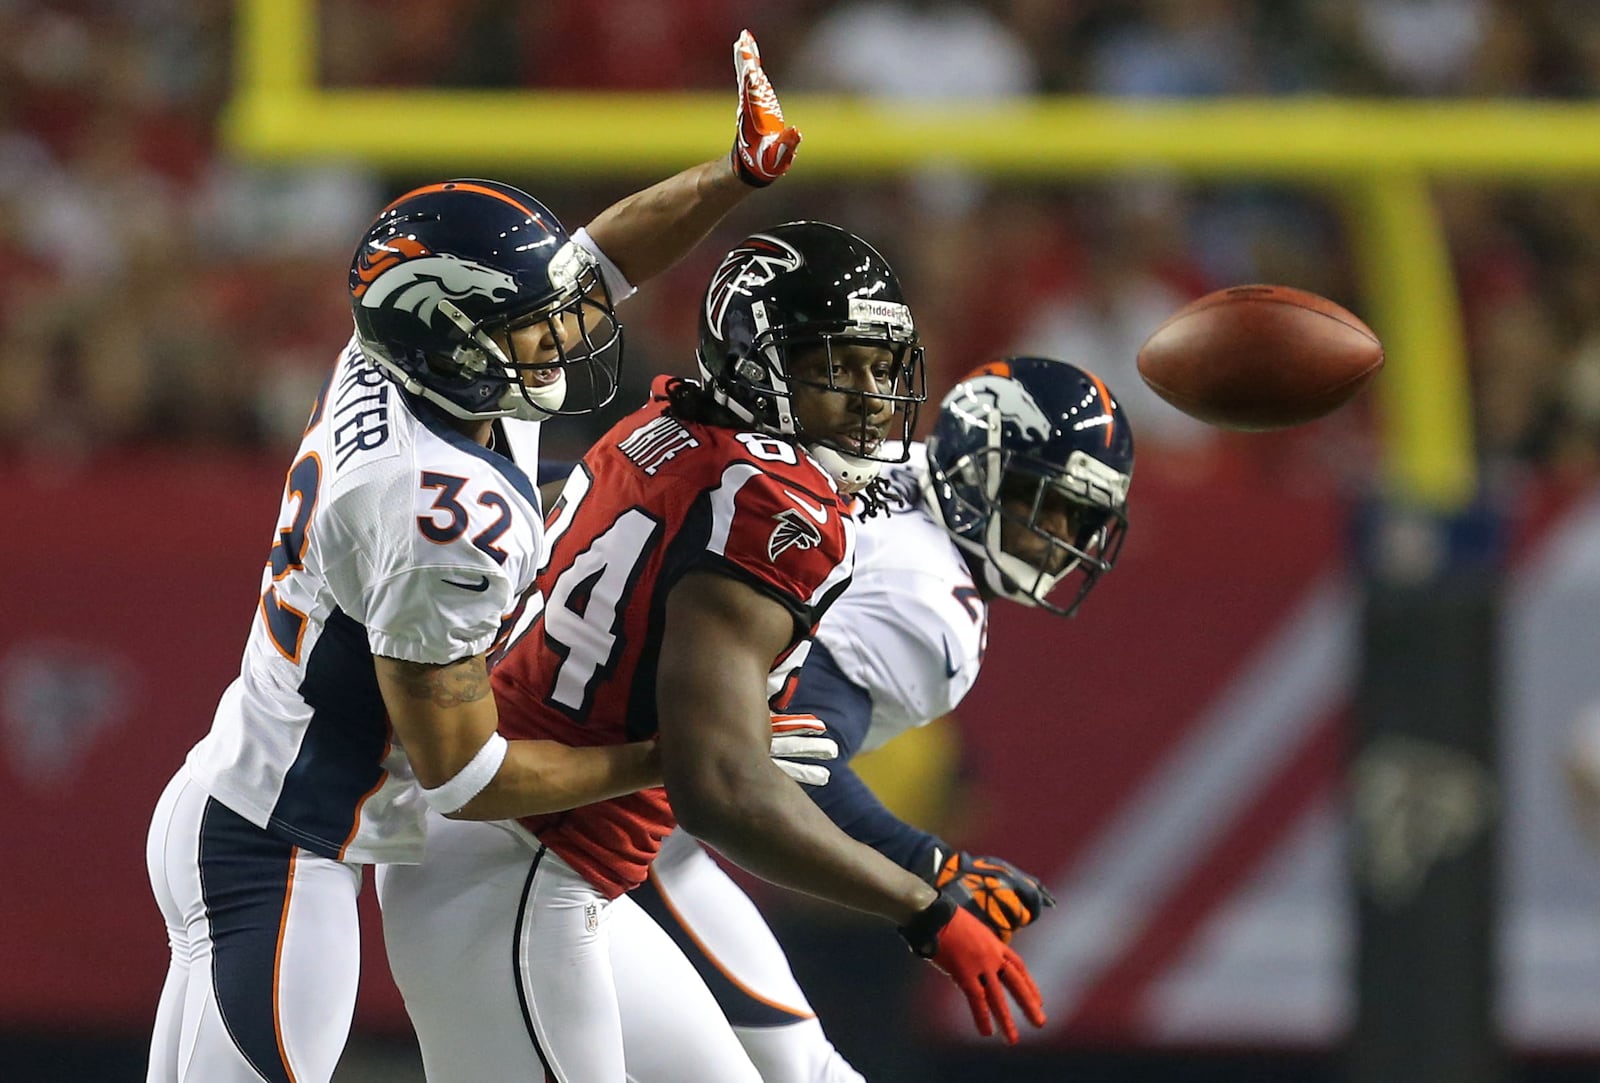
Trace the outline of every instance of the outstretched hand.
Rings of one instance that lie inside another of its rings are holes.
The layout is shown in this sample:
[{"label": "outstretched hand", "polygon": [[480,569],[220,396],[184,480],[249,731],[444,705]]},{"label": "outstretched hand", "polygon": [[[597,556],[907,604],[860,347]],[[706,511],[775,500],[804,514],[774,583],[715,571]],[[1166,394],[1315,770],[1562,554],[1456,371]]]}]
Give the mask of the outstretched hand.
[{"label": "outstretched hand", "polygon": [[744,29],[734,44],[734,56],[739,92],[736,134],[731,156],[735,170],[745,183],[757,187],[765,187],[788,171],[802,136],[797,129],[786,124],[780,103],[762,66],[758,46],[749,31]]},{"label": "outstretched hand", "polygon": [[936,901],[899,932],[915,952],[927,959],[953,980],[967,999],[978,1032],[985,1037],[992,1036],[996,1019],[1007,1042],[1015,1045],[1019,1036],[1006,995],[1013,997],[1032,1026],[1041,1027],[1047,1023],[1041,996],[1021,957],[998,939],[991,930],[948,895],[942,893]]}]

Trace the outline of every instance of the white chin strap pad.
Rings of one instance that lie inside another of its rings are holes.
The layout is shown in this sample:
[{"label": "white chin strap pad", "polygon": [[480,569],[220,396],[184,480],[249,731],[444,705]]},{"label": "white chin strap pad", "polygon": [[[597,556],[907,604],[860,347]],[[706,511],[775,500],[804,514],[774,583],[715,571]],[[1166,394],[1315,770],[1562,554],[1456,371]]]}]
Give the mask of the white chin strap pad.
[{"label": "white chin strap pad", "polygon": [[807,450],[832,477],[843,493],[852,494],[862,490],[878,477],[882,466],[881,462],[852,455],[821,445],[807,445]]},{"label": "white chin strap pad", "polygon": [[558,371],[557,379],[547,384],[534,384],[525,380],[521,389],[515,386],[508,388],[502,400],[503,407],[511,410],[514,416],[523,420],[540,421],[546,419],[563,406],[568,388],[566,371]]},{"label": "white chin strap pad", "polygon": [[988,585],[998,594],[1028,606],[1037,606],[1076,565],[1077,561],[1070,562],[1060,573],[1052,574],[1042,573],[1040,569],[1004,550],[1001,541],[1002,518],[997,510],[991,517],[986,537],[985,554],[985,572]]}]

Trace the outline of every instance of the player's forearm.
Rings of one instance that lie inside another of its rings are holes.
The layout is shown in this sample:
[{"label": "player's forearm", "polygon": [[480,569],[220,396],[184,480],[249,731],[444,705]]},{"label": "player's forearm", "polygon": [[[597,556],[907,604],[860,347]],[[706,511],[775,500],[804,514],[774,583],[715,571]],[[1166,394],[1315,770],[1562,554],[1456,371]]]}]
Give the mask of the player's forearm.
[{"label": "player's forearm", "polygon": [[561,811],[660,785],[660,759],[654,742],[592,747],[570,747],[553,741],[519,740],[509,742],[505,762],[487,787],[459,810],[449,815],[454,819],[477,820],[505,819]]},{"label": "player's forearm", "polygon": [[832,822],[851,838],[881,853],[897,864],[931,881],[937,870],[933,854],[946,848],[940,839],[905,822],[891,812],[860,778],[847,763],[831,767],[829,781],[825,786],[811,787],[804,791]]},{"label": "player's forearm", "polygon": [[693,167],[614,203],[586,226],[589,234],[632,284],[639,285],[672,265],[698,244],[718,221],[755,189],[740,180],[725,155]]},{"label": "player's forearm", "polygon": [[932,903],[937,893],[923,880],[872,849],[847,837],[796,786],[774,767],[769,772],[731,772],[716,780],[686,780],[668,790],[681,825],[748,871],[772,883],[851,908],[879,915],[902,926]]}]

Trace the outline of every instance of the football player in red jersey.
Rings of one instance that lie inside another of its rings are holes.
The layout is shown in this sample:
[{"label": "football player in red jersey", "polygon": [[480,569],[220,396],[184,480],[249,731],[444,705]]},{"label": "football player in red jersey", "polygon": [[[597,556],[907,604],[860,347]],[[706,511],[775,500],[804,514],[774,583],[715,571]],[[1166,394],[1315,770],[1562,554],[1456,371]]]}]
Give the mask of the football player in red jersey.
[{"label": "football player in red jersey", "polygon": [[[954,711],[977,681],[984,659],[991,603],[999,598],[1069,617],[1116,562],[1125,532],[1134,458],[1132,423],[1104,383],[1090,371],[1046,357],[1013,357],[984,363],[950,389],[926,443],[911,445],[909,461],[884,470],[890,496],[886,513],[859,518],[852,584],[821,621],[788,709],[827,722],[832,764],[788,763],[817,805],[848,834],[940,887],[960,893],[963,904],[1006,941],[1055,902],[1042,881],[1002,858],[965,852],[892,814],[852,769],[850,758]],[[700,845],[680,828],[664,843],[645,883],[630,896],[669,933],[706,980],[766,1083],[862,1083],[863,1077],[833,1045],[755,903]]]},{"label": "football player in red jersey", "polygon": [[710,281],[701,314],[700,382],[665,381],[649,404],[614,427],[580,462],[550,518],[551,557],[538,576],[545,609],[493,672],[503,731],[590,747],[658,736],[666,786],[556,814],[492,826],[434,821],[439,854],[418,868],[385,870],[379,882],[391,963],[416,1027],[430,1079],[552,1078],[563,1082],[757,1080],[758,1074],[701,979],[665,933],[628,897],[677,821],[739,864],[770,881],[890,919],[914,948],[959,982],[985,1035],[995,1021],[1015,1041],[1007,991],[1036,1026],[1044,1022],[1037,992],[1020,959],[949,893],[841,832],[767,756],[771,713],[782,709],[817,622],[850,580],[856,539],[845,496],[872,490],[891,434],[898,457],[923,399],[920,348],[894,272],[867,242],[831,225],[801,221],[753,234],[730,252]]}]

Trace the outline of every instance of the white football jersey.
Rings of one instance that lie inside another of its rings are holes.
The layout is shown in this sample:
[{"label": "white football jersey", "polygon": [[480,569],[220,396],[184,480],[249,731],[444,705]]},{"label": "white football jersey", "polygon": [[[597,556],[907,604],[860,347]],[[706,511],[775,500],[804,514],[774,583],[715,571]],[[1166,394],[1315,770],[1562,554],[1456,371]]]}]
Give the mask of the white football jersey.
[{"label": "white football jersey", "polygon": [[543,530],[538,498],[525,470],[458,432],[441,413],[411,398],[362,356],[353,341],[342,353],[319,400],[292,466],[239,676],[223,694],[210,731],[188,754],[191,773],[210,794],[247,819],[323,856],[355,862],[416,862],[423,856],[425,802],[389,722],[376,680],[373,655],[426,663],[443,663],[489,651],[512,624],[536,571]]},{"label": "white football jersey", "polygon": [[963,554],[925,504],[921,494],[927,483],[926,450],[921,443],[910,445],[910,462],[884,470],[892,489],[905,499],[891,504],[891,513],[858,519],[856,560],[853,583],[825,614],[816,635],[849,680],[868,692],[873,703],[871,725],[861,752],[876,748],[905,730],[925,724],[953,710],[977,680],[987,639],[987,605],[980,595]]}]

